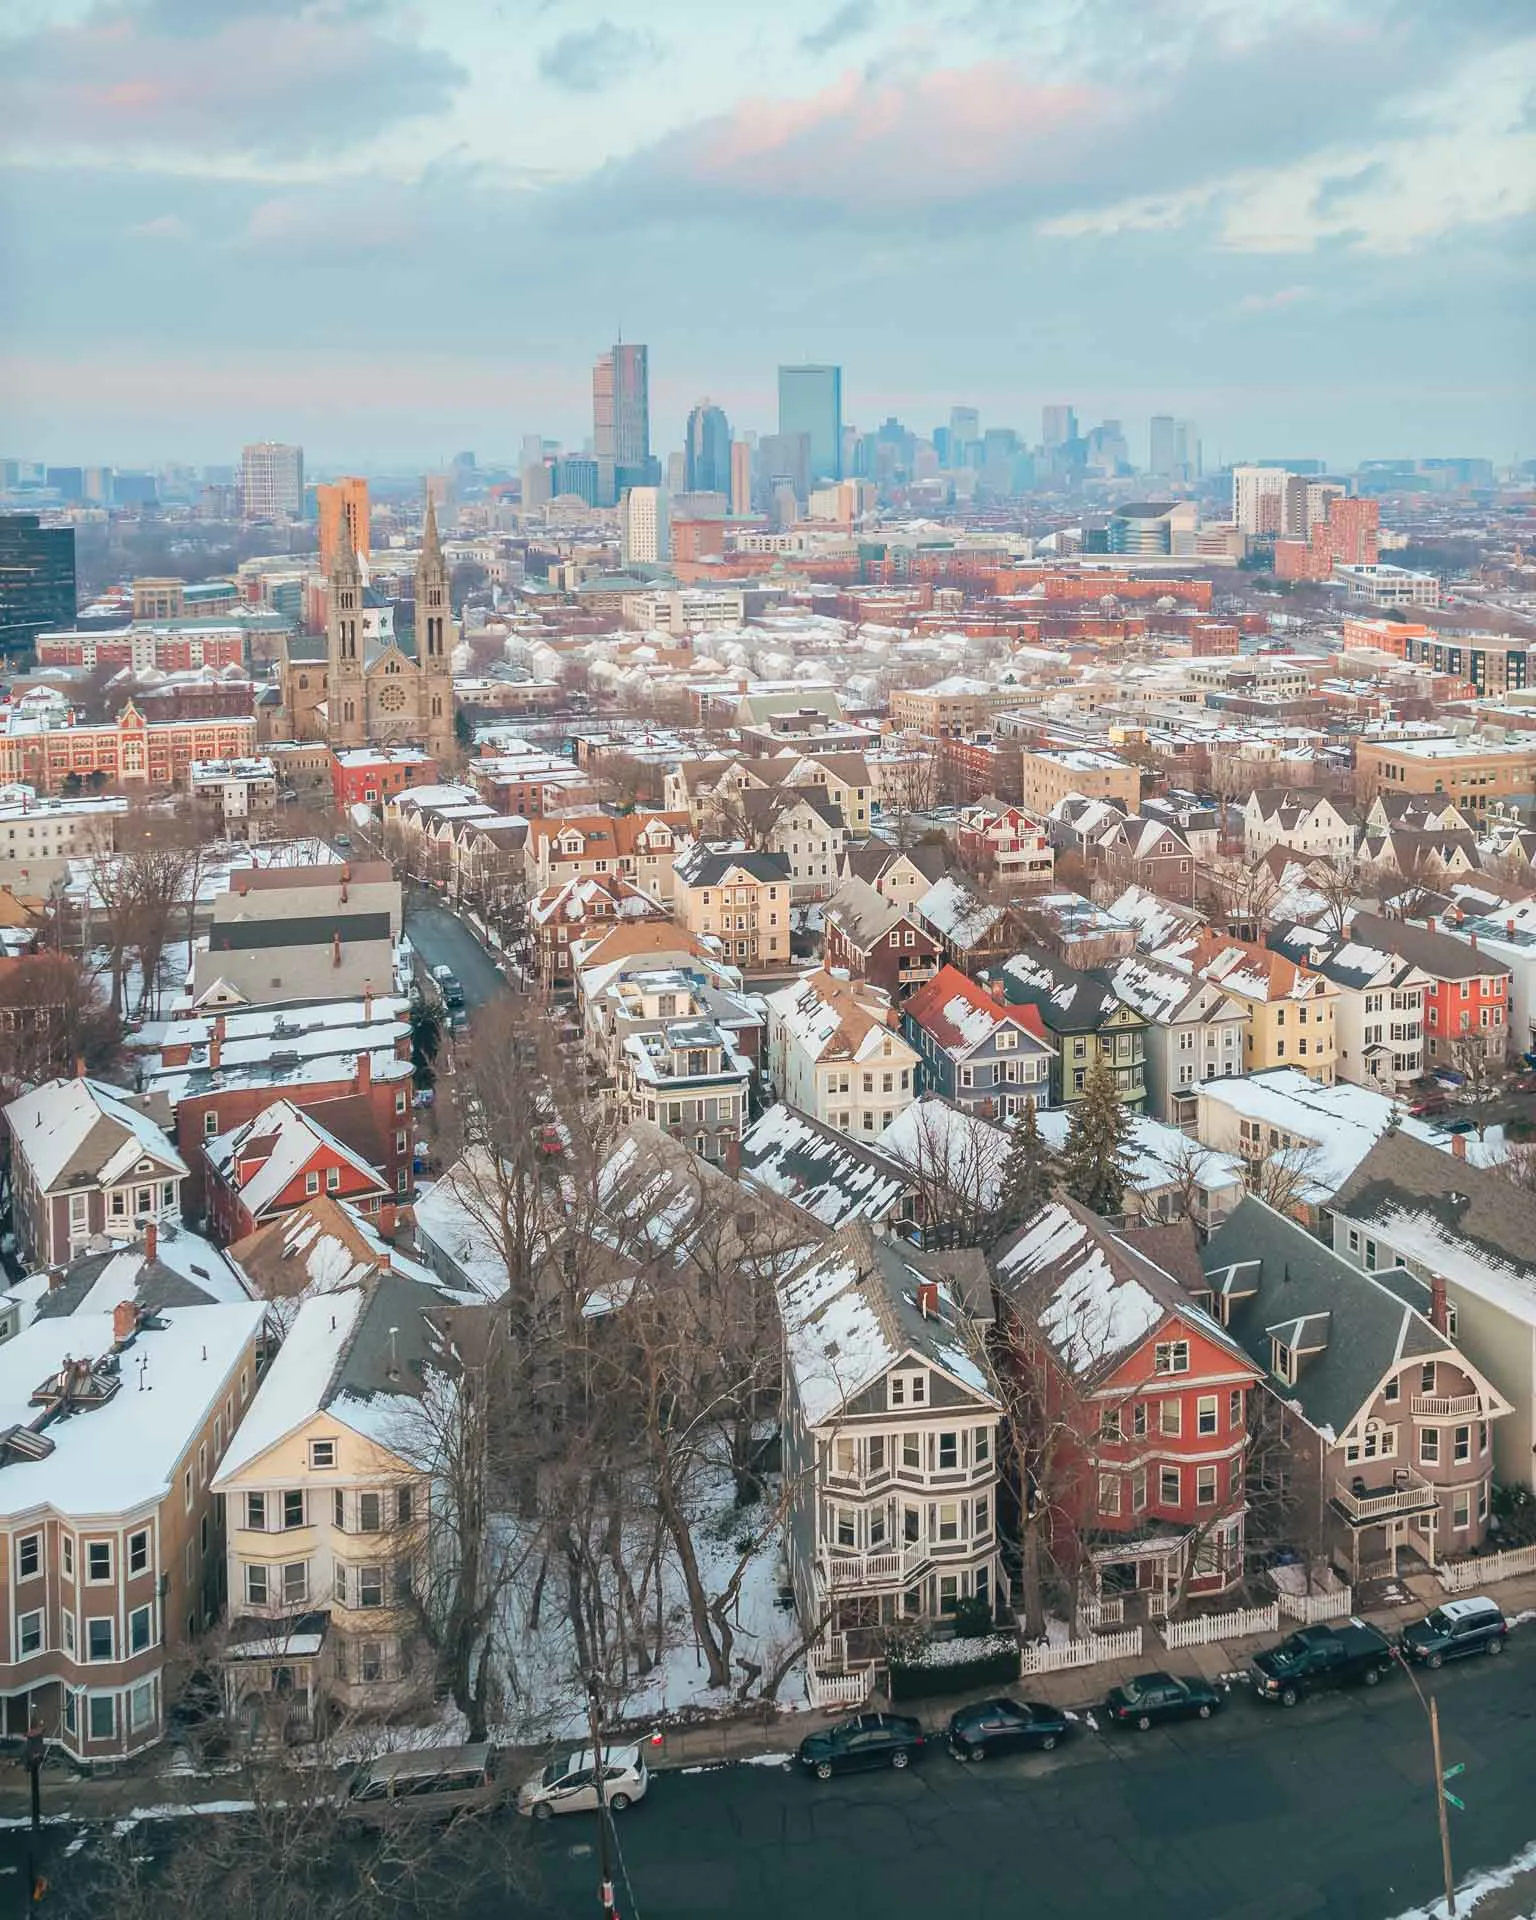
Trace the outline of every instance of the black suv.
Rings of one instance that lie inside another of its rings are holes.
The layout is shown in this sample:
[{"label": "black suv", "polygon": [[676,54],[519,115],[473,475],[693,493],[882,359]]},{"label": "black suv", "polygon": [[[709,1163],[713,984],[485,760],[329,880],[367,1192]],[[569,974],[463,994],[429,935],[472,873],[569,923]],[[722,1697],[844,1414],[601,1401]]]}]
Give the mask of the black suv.
[{"label": "black suv", "polygon": [[1307,1692],[1353,1684],[1374,1686],[1391,1672],[1393,1656],[1390,1644],[1379,1631],[1356,1618],[1337,1628],[1326,1625],[1308,1626],[1294,1633],[1276,1647],[1257,1653],[1252,1662],[1257,1697],[1292,1708]]},{"label": "black suv", "polygon": [[1437,1670],[1447,1660],[1474,1653],[1501,1654],[1508,1624],[1498,1604],[1491,1599],[1479,1596],[1448,1601],[1424,1618],[1402,1630],[1398,1643],[1405,1657]]},{"label": "black suv", "polygon": [[821,1780],[829,1779],[835,1773],[881,1767],[904,1769],[924,1752],[925,1736],[918,1720],[905,1716],[881,1713],[866,1713],[807,1736],[801,1743],[797,1757],[801,1766]]}]

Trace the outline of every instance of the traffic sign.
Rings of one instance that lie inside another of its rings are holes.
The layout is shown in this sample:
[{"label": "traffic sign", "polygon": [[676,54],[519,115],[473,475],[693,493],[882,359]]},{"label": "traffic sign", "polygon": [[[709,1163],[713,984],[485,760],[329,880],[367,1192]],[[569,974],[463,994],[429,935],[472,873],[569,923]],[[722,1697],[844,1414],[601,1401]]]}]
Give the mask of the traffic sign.
[{"label": "traffic sign", "polygon": [[1444,1771],[1442,1777],[1443,1781],[1448,1782],[1465,1771],[1465,1763],[1457,1763]]},{"label": "traffic sign", "polygon": [[1446,1790],[1444,1797],[1447,1803],[1459,1810],[1465,1810],[1465,1803],[1458,1797]]}]

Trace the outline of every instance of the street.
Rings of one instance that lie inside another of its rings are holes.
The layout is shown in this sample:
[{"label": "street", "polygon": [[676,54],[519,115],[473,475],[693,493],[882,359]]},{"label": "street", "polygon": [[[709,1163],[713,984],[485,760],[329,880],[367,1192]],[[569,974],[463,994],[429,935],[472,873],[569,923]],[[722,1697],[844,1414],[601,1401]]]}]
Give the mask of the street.
[{"label": "street", "polygon": [[[1306,1701],[1293,1712],[1260,1707],[1240,1685],[1215,1721],[1110,1737],[1086,1729],[1059,1752],[961,1767],[940,1749],[907,1773],[883,1772],[817,1784],[777,1762],[657,1775],[647,1800],[618,1819],[620,1911],[630,1920],[729,1915],[732,1920],[945,1920],[952,1915],[1029,1915],[1031,1920],[1095,1920],[1133,1910],[1140,1920],[1388,1920],[1431,1901],[1441,1884],[1428,1725],[1410,1684],[1400,1676],[1376,1692],[1353,1690]],[[1465,1766],[1455,1784],[1466,1810],[1451,1813],[1457,1877],[1508,1863],[1536,1836],[1530,1762],[1536,1753],[1536,1628],[1513,1635],[1503,1661],[1475,1660],[1421,1679],[1439,1697],[1446,1766]],[[549,1920],[595,1910],[597,1870],[592,1820],[575,1816],[530,1832],[537,1887],[522,1904],[468,1879],[456,1911],[475,1920]],[[156,1851],[196,1842],[196,1821],[138,1828],[135,1847]],[[25,1836],[13,1830],[0,1834],[0,1871],[22,1861]],[[934,1702],[921,1717],[941,1726],[946,1710]]]},{"label": "street", "polygon": [[405,932],[428,969],[446,964],[459,979],[464,991],[466,1011],[470,1014],[508,989],[505,980],[471,929],[443,905],[425,897],[406,906],[404,914]]}]

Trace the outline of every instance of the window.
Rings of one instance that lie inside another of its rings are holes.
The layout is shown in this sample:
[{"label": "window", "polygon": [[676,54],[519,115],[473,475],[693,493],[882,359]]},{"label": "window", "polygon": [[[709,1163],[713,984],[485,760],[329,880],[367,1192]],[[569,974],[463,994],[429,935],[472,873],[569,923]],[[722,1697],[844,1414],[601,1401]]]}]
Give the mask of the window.
[{"label": "window", "polygon": [[154,1716],[154,1683],[152,1679],[138,1682],[129,1692],[129,1723],[132,1730],[140,1730],[151,1722]]},{"label": "window", "polygon": [[23,1658],[43,1650],[43,1615],[40,1610],[18,1615],[17,1626],[17,1636],[18,1656]]},{"label": "window", "polygon": [[94,1583],[110,1582],[113,1576],[111,1542],[95,1541],[86,1544],[87,1581]]},{"label": "window", "polygon": [[904,1469],[921,1470],[921,1437],[913,1432],[902,1435],[902,1465]]},{"label": "window", "polygon": [[939,1471],[953,1471],[959,1467],[959,1435],[953,1431],[938,1435],[937,1452],[937,1467]]},{"label": "window", "polygon": [[926,1373],[919,1372],[907,1374],[894,1374],[890,1377],[889,1404],[892,1408],[906,1406],[918,1407],[926,1405]]},{"label": "window", "polygon": [[1460,1463],[1468,1461],[1471,1456],[1471,1427],[1464,1425],[1455,1428],[1453,1434],[1453,1462]]},{"label": "window", "polygon": [[1435,1363],[1431,1361],[1424,1364],[1421,1370],[1420,1392],[1429,1396],[1434,1393],[1436,1381],[1436,1370]]},{"label": "window", "polygon": [[358,1531],[366,1533],[374,1533],[382,1530],[382,1496],[376,1491],[365,1491],[358,1495]]},{"label": "window", "polygon": [[88,1736],[94,1740],[106,1740],[114,1737],[116,1730],[116,1703],[114,1695],[90,1695],[88,1702]]},{"label": "window", "polygon": [[1100,1473],[1098,1485],[1098,1510],[1102,1515],[1118,1515],[1121,1510],[1121,1476],[1113,1473]]},{"label": "window", "polygon": [[1229,1392],[1228,1429],[1239,1429],[1243,1424],[1243,1394],[1241,1389],[1234,1389]]},{"label": "window", "polygon": [[309,1463],[311,1468],[317,1470],[332,1469],[337,1465],[335,1439],[317,1439],[311,1441]]},{"label": "window", "polygon": [[192,1467],[188,1466],[185,1471],[183,1478],[184,1508],[189,1514],[192,1510],[194,1503],[194,1480]]},{"label": "window", "polygon": [[313,1197],[318,1195],[320,1189],[319,1176],[318,1172],[313,1170],[306,1173],[305,1180],[305,1189],[307,1197]]},{"label": "window", "polygon": [[303,1602],[308,1596],[308,1562],[286,1564],[282,1570],[282,1596],[285,1606]]},{"label": "window", "polygon": [[1241,1455],[1234,1455],[1228,1463],[1228,1492],[1230,1498],[1235,1499],[1241,1494],[1243,1486],[1243,1463]]},{"label": "window", "polygon": [[1123,1438],[1120,1409],[1112,1408],[1104,1411],[1099,1431],[1100,1440],[1119,1443]]},{"label": "window", "polygon": [[87,1659],[93,1662],[110,1661],[114,1656],[114,1622],[109,1617],[92,1617],[87,1620]]},{"label": "window", "polygon": [[76,1733],[78,1724],[77,1709],[78,1696],[74,1691],[66,1689],[64,1695],[64,1722],[65,1730],[72,1735]]},{"label": "window", "polygon": [[73,1657],[76,1651],[76,1621],[73,1613],[66,1612],[61,1615],[62,1647],[66,1655]]},{"label": "window", "polygon": [[1213,1435],[1217,1432],[1218,1416],[1218,1407],[1216,1395],[1201,1396],[1197,1403],[1197,1435]]},{"label": "window", "polygon": [[74,1542],[72,1536],[66,1535],[61,1535],[61,1564],[63,1575],[67,1578],[73,1579],[74,1573]]},{"label": "window", "polygon": [[1215,1465],[1203,1465],[1196,1468],[1197,1485],[1196,1490],[1196,1505],[1215,1505],[1217,1498],[1217,1469]]},{"label": "window", "polygon": [[169,1210],[174,1206],[175,1196],[175,1186],[173,1182],[167,1181],[162,1184],[161,1193],[161,1199],[162,1209]]},{"label": "window", "polygon": [[143,1606],[133,1611],[129,1617],[129,1650],[131,1654],[140,1652],[149,1647],[151,1643],[151,1607]]},{"label": "window", "polygon": [[1147,1504],[1147,1473],[1145,1467],[1138,1467],[1132,1474],[1131,1483],[1133,1512],[1143,1512]]},{"label": "window", "polygon": [[305,1496],[302,1490],[286,1490],[282,1496],[282,1530],[289,1530],[302,1527],[306,1524],[305,1505]]},{"label": "window", "polygon": [[1158,1430],[1163,1436],[1179,1436],[1182,1431],[1182,1403],[1176,1398],[1170,1397],[1159,1401],[1158,1406],[1159,1419]]},{"label": "window", "polygon": [[1471,1508],[1472,1498],[1470,1489],[1456,1491],[1453,1500],[1453,1528],[1459,1531],[1468,1529],[1471,1524]]},{"label": "window", "polygon": [[[412,1523],[414,1505],[412,1488],[407,1485],[396,1488],[395,1503],[395,1517],[397,1526],[407,1526]],[[878,1446],[880,1450],[880,1469],[884,1467],[884,1436],[870,1441],[871,1455],[871,1470],[875,1471],[874,1458],[874,1449]]]},{"label": "window", "polygon": [[1143,1401],[1139,1401],[1134,1404],[1132,1414],[1132,1432],[1134,1438],[1141,1439],[1146,1437],[1148,1429],[1148,1415],[1147,1404]]},{"label": "window", "polygon": [[1437,1464],[1440,1459],[1440,1435],[1436,1428],[1423,1428],[1420,1433],[1420,1462],[1426,1464]]},{"label": "window", "polygon": [[378,1682],[383,1678],[384,1670],[383,1649],[381,1643],[366,1642],[361,1644],[359,1659],[359,1679],[364,1682]]},{"label": "window", "polygon": [[956,1541],[959,1537],[959,1522],[960,1508],[958,1503],[946,1502],[937,1505],[937,1538],[941,1541]]},{"label": "window", "polygon": [[17,1543],[17,1579],[24,1579],[36,1576],[40,1569],[40,1545],[41,1537],[38,1533],[22,1537]]},{"label": "window", "polygon": [[1189,1371],[1189,1344],[1187,1340],[1156,1343],[1154,1358],[1155,1371],[1159,1373],[1180,1373]]},{"label": "window", "polygon": [[248,1493],[245,1497],[245,1530],[266,1531],[266,1497],[264,1493]]},{"label": "window", "polygon": [[217,1112],[208,1109],[203,1116],[203,1131],[206,1138],[213,1138],[218,1132],[218,1123]]},{"label": "window", "polygon": [[358,1605],[365,1609],[378,1609],[384,1607],[384,1575],[382,1566],[362,1566],[358,1571]]},{"label": "window", "polygon": [[1383,1399],[1387,1402],[1397,1402],[1400,1398],[1400,1376],[1394,1374],[1385,1384],[1383,1391]]},{"label": "window", "polygon": [[[341,1187],[341,1169],[333,1166],[326,1169],[326,1192],[331,1193],[339,1192]],[[397,1136],[397,1150],[403,1150],[403,1136]]]},{"label": "window", "polygon": [[1159,1471],[1159,1503],[1165,1506],[1176,1506],[1180,1504],[1182,1496],[1181,1470],[1177,1467],[1164,1465]]}]

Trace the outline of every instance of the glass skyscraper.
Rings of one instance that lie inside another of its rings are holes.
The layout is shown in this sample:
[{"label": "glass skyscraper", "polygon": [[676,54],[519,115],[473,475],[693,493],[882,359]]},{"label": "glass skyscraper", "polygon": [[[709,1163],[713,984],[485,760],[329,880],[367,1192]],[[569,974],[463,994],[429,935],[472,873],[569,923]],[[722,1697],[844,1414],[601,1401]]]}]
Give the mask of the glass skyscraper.
[{"label": "glass skyscraper", "polygon": [[73,527],[42,527],[36,514],[0,514],[0,651],[14,653],[31,649],[39,631],[73,628],[76,612],[75,535]]},{"label": "glass skyscraper", "polygon": [[727,417],[719,407],[706,399],[693,408],[688,419],[685,449],[685,488],[689,493],[710,492],[729,494],[731,485],[731,435]]},{"label": "glass skyscraper", "polygon": [[656,474],[650,451],[648,395],[648,347],[620,343],[599,359],[594,368],[594,449],[599,471],[599,505],[614,505],[628,486],[655,484]]},{"label": "glass skyscraper", "polygon": [[805,434],[809,444],[809,481],[813,485],[820,481],[842,480],[842,452],[841,368],[830,365],[781,366],[778,372],[780,437]]}]

